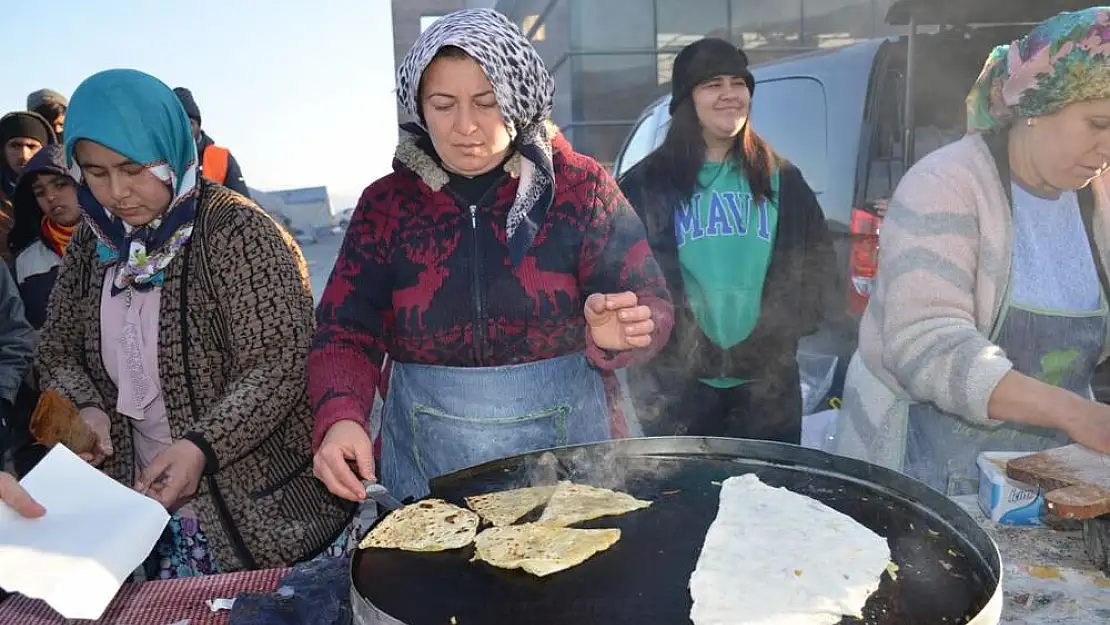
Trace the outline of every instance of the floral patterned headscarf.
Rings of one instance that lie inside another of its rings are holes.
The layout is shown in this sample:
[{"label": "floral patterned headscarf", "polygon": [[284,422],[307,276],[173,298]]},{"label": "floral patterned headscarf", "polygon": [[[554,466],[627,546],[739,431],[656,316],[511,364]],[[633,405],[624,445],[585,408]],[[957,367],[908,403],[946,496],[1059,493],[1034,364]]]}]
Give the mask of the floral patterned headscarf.
[{"label": "floral patterned headscarf", "polygon": [[1017,119],[1050,115],[1073,103],[1110,98],[1110,6],[1099,6],[1075,12],[1063,12],[1039,24],[1027,35],[1008,45],[998,46],[991,52],[977,81],[967,98],[968,133],[983,133],[1009,127]]}]

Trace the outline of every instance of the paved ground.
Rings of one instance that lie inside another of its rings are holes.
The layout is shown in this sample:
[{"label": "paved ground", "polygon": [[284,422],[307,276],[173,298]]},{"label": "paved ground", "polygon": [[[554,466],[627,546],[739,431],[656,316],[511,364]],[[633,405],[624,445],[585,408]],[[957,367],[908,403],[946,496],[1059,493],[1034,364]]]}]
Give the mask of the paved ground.
[{"label": "paved ground", "polygon": [[337,253],[342,241],[342,235],[330,235],[319,238],[317,244],[302,244],[302,249],[309,267],[314,296],[318,302],[333,267]]}]

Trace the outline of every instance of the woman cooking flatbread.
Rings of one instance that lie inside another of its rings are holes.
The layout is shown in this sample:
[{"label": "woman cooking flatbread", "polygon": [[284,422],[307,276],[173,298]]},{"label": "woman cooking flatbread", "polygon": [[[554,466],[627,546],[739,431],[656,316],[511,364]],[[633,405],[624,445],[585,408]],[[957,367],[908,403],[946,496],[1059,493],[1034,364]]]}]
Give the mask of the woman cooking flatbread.
[{"label": "woman cooking flatbread", "polygon": [[319,326],[308,364],[311,397],[316,409],[315,473],[337,495],[356,501],[366,496],[359,480],[374,477],[373,456],[366,424],[386,353],[394,364],[383,415],[381,466],[383,484],[399,498],[425,495],[429,478],[483,461],[549,447],[602,440],[610,437],[609,411],[601,373],[650,358],[668,339],[673,317],[668,292],[645,238],[644,227],[603,166],[574,150],[546,121],[552,106],[554,83],[537,52],[516,26],[494,10],[459,10],[436,21],[415,43],[398,71],[400,104],[420,123],[403,126],[392,173],[366,188],[355,212],[318,311]]},{"label": "woman cooking flatbread", "polygon": [[905,175],[895,194],[881,232],[882,270],[860,329],[859,351],[850,365],[839,437],[840,452],[898,468],[948,494],[962,494],[977,488],[976,457],[981,450],[1032,451],[1057,446],[1070,439],[1103,452],[1110,452],[1110,407],[1090,400],[1094,367],[1107,356],[1108,315],[1106,270],[1110,257],[1110,217],[1104,172],[1110,159],[1110,7],[1096,7],[1079,12],[1060,14],[1037,26],[1028,36],[993,51],[968,99],[968,136],[925,157]]}]

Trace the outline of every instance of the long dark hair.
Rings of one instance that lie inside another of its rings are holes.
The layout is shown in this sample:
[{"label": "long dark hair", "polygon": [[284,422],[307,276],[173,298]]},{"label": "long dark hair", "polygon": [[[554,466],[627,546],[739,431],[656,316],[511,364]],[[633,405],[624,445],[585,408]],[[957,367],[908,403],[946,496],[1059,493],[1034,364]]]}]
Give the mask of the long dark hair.
[{"label": "long dark hair", "polygon": [[[698,186],[698,175],[706,159],[707,146],[692,98],[687,98],[676,107],[663,143],[644,160],[645,180],[656,189],[684,198],[690,198]],[[765,198],[773,202],[772,175],[781,162],[781,157],[752,128],[749,120],[734,139],[729,155],[744,173],[757,203]],[[675,208],[666,202],[647,208],[647,225],[650,230],[664,226],[670,219],[670,214],[653,214],[662,211],[668,213]]]}]

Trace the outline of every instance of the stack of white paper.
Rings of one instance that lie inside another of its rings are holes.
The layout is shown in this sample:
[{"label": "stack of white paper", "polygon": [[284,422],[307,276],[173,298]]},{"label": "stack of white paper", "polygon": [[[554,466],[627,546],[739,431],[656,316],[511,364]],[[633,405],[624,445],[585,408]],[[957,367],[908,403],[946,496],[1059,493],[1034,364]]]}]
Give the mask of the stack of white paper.
[{"label": "stack of white paper", "polygon": [[111,479],[59,444],[21,481],[21,485],[47,510],[45,516],[37,519],[23,519],[6,506],[0,505],[0,588],[42,600],[68,619],[99,619],[123,583],[147,556],[168,522],[170,516],[158,502]]}]

